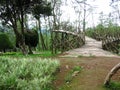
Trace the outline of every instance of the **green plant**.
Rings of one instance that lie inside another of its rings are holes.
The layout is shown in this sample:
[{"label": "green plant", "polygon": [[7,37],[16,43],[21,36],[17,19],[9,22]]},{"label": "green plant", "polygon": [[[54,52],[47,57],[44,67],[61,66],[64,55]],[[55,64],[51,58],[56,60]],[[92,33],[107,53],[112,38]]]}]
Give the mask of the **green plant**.
[{"label": "green plant", "polygon": [[83,56],[83,55],[79,55],[78,58],[84,57]]},{"label": "green plant", "polygon": [[4,53],[6,49],[12,49],[13,47],[12,43],[11,42],[9,39],[8,35],[4,33],[1,33],[0,36],[0,50],[4,51]]},{"label": "green plant", "polygon": [[72,76],[70,73],[65,77],[65,82],[67,83],[71,82],[73,77]]},{"label": "green plant", "polygon": [[70,70],[70,71],[66,77],[65,78],[65,82],[69,83],[70,82],[72,81],[73,77],[77,76],[78,74],[82,69],[80,66],[74,66],[72,70]]},{"label": "green plant", "polygon": [[51,85],[53,78],[53,74],[59,66],[59,62],[57,60],[45,59],[33,58],[35,59],[27,58],[13,58],[9,59],[9,57],[1,57],[0,60],[0,90],[49,90],[47,89],[51,87]]},{"label": "green plant", "polygon": [[[33,58],[42,57],[46,57],[44,58],[56,56],[58,54],[52,54],[51,51],[42,51],[41,52],[37,52],[34,54],[30,54],[26,56],[28,57]],[[1,55],[13,57],[18,57],[16,58],[20,57],[19,58],[23,57],[27,57],[25,56],[20,52],[5,52],[7,53],[2,53]]]},{"label": "green plant", "polygon": [[25,44],[32,47],[36,47],[38,43],[39,40],[38,33],[36,30],[27,30],[25,33]]},{"label": "green plant", "polygon": [[75,66],[72,70],[72,73],[76,71],[80,71],[79,72],[83,69],[79,66]]},{"label": "green plant", "polygon": [[111,82],[109,86],[106,86],[106,89],[109,90],[120,90],[120,82]]}]

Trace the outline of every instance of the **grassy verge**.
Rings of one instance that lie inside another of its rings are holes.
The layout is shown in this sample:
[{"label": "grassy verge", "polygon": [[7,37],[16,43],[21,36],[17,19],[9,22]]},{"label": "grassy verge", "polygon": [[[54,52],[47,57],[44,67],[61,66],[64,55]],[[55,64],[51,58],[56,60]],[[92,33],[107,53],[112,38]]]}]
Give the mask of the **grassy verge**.
[{"label": "grassy verge", "polygon": [[105,87],[106,89],[107,90],[120,90],[120,82],[111,82],[110,85]]},{"label": "grassy verge", "polygon": [[52,87],[51,87],[53,79],[54,79],[54,74],[59,66],[59,62],[56,60],[47,59],[33,58],[11,58],[10,60],[10,57],[2,57],[4,56],[0,57],[0,90],[51,90]]},{"label": "grassy verge", "polygon": [[[43,51],[39,52],[35,52],[34,54],[28,54],[27,57],[53,57],[57,55],[58,54],[52,54],[51,51]],[[20,57],[26,57],[20,52],[8,52],[0,54],[2,56],[7,56],[18,57],[22,58]]]},{"label": "grassy verge", "polygon": [[65,83],[62,87],[59,88],[59,90],[70,90],[67,88],[71,85],[70,84],[77,75],[79,75],[80,71],[81,73],[82,68],[79,66],[74,66],[68,73],[64,79]]},{"label": "grassy verge", "polygon": [[74,67],[73,68],[68,74],[65,78],[65,82],[68,83],[70,83],[72,81],[73,77],[77,76],[78,74],[78,72],[79,74],[82,69],[80,66],[76,66]]}]

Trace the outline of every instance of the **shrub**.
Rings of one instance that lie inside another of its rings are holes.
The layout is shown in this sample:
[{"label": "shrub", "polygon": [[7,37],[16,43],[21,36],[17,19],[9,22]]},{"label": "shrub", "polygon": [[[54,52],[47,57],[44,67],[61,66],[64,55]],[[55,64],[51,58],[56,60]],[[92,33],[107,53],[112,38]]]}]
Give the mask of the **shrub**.
[{"label": "shrub", "polygon": [[30,31],[26,30],[28,31],[25,33],[25,44],[32,47],[36,47],[38,43],[39,39],[37,31],[33,30],[35,31],[32,31],[28,30]]},{"label": "shrub", "polygon": [[6,49],[12,49],[13,47],[13,46],[10,40],[9,41],[9,36],[8,38],[7,34],[1,33],[0,36],[0,50],[3,50],[5,52]]},{"label": "shrub", "polygon": [[111,82],[109,86],[106,86],[106,89],[109,90],[120,90],[120,82]]},{"label": "shrub", "polygon": [[18,59],[11,59],[11,60],[7,58],[3,57],[1,58],[0,59],[0,90],[51,90],[47,88],[51,87],[50,86],[53,78],[53,73],[55,72],[59,65],[59,62],[55,60],[45,59],[44,60],[35,58],[35,59],[26,58]]}]

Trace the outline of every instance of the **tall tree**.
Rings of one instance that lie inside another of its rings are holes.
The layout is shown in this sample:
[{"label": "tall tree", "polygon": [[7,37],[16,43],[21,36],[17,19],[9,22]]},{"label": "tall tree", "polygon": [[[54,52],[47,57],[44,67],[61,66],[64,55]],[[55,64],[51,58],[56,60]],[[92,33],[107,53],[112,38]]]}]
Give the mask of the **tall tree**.
[{"label": "tall tree", "polygon": [[52,10],[51,3],[49,2],[45,3],[47,2],[42,2],[44,3],[38,4],[36,5],[33,10],[33,14],[36,19],[37,19],[39,28],[40,36],[42,47],[43,50],[46,50],[47,49],[45,43],[42,33],[41,26],[41,19],[40,21],[41,17],[48,16],[52,15]]},{"label": "tall tree", "polygon": [[[31,11],[35,5],[40,4],[44,1],[41,0],[0,0],[0,18],[2,21],[3,22],[10,25],[13,29],[16,36],[16,40],[18,41],[18,44],[24,55],[25,54],[26,56],[27,52],[25,42],[25,35],[24,37],[25,32],[24,23],[24,19],[26,14],[31,12]],[[17,22],[20,22],[21,29],[19,31],[18,27]]]}]

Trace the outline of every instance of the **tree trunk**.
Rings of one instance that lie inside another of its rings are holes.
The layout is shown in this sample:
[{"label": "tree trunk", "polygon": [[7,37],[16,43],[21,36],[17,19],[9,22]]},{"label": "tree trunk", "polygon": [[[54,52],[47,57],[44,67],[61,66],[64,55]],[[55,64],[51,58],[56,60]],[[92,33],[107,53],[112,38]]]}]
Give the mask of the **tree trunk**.
[{"label": "tree trunk", "polygon": [[31,46],[28,46],[29,50],[29,54],[33,54]]},{"label": "tree trunk", "polygon": [[13,25],[13,29],[16,37],[16,42],[18,46],[21,50],[24,55],[27,55],[28,54],[27,51],[25,43],[24,35],[19,32],[17,28],[17,23],[16,21]]},{"label": "tree trunk", "polygon": [[117,73],[117,72],[120,68],[120,63],[118,64],[112,68],[110,72],[108,74],[105,80],[104,85],[107,86],[110,84],[110,81],[113,75]]},{"label": "tree trunk", "polygon": [[4,54],[6,51],[4,48],[3,50]]},{"label": "tree trunk", "polygon": [[25,37],[24,24],[24,12],[22,7],[20,8],[21,10],[21,18],[20,22],[21,24],[21,34],[19,38],[20,39],[19,43],[20,45],[19,46],[21,49],[24,55],[27,55],[28,54],[27,49],[25,43]]},{"label": "tree trunk", "polygon": [[41,24],[40,20],[38,20],[39,26],[40,36],[42,47],[43,50],[46,50],[46,46],[44,40],[41,30]]},{"label": "tree trunk", "polygon": [[50,30],[51,38],[51,45],[50,49],[53,55],[54,51],[53,53],[54,50],[53,49],[53,36],[52,27],[50,26],[52,26],[50,21],[50,17],[48,17],[48,22]]},{"label": "tree trunk", "polygon": [[83,23],[83,27],[84,39],[85,41],[85,35],[86,23],[86,5],[84,0],[84,12]]},{"label": "tree trunk", "polygon": [[21,50],[24,55],[27,55],[28,54],[27,49],[26,47],[24,38],[22,34],[18,33],[16,35],[16,39],[18,46]]}]

